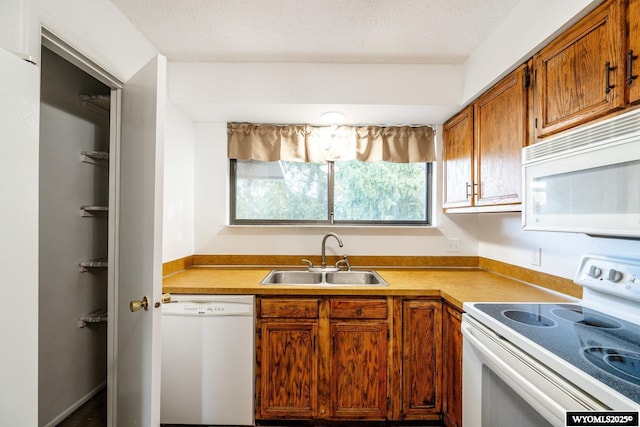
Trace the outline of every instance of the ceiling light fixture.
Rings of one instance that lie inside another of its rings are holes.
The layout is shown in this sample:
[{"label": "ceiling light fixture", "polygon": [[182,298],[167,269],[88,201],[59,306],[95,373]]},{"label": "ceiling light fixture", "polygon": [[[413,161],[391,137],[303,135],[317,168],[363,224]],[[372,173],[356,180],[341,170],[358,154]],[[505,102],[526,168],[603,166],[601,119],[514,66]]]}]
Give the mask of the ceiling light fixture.
[{"label": "ceiling light fixture", "polygon": [[335,111],[330,111],[328,112],[322,113],[321,118],[324,123],[329,124],[338,124],[342,123],[345,119],[345,115],[341,112]]}]

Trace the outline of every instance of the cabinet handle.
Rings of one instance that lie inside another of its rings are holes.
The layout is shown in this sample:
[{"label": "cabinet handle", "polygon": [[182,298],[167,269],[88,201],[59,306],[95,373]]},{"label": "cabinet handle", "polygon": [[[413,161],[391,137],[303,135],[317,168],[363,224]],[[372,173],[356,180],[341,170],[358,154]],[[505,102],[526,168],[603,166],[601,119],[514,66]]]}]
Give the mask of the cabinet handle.
[{"label": "cabinet handle", "polygon": [[334,334],[332,334],[332,354],[335,354],[336,352],[336,335]]},{"label": "cabinet handle", "polygon": [[610,93],[611,89],[615,88],[615,85],[610,84],[610,72],[616,70],[617,67],[613,66],[613,68],[608,60],[605,64],[605,84],[606,86],[605,93]]},{"label": "cabinet handle", "polygon": [[638,75],[633,75],[632,71],[633,61],[638,59],[638,55],[634,55],[633,50],[630,49],[627,53],[627,76],[626,80],[628,85],[632,84],[634,80],[638,78]]},{"label": "cabinet handle", "polygon": [[466,182],[466,190],[465,195],[466,193],[466,198],[469,199],[471,197],[470,192],[471,188],[471,184],[468,182]]},{"label": "cabinet handle", "polygon": [[362,313],[362,308],[360,307],[359,306],[356,310],[356,315],[361,315]]}]

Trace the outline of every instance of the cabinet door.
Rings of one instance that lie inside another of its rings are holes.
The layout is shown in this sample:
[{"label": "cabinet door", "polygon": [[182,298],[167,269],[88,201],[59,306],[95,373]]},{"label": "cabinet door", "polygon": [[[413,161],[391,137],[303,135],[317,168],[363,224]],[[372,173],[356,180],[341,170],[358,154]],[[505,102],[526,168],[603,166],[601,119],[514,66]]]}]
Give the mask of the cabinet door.
[{"label": "cabinet door", "polygon": [[474,104],[474,182],[477,186],[474,197],[474,206],[482,206],[521,203],[521,152],[528,139],[528,110],[527,83],[528,67],[524,64],[506,77],[479,98]]},{"label": "cabinet door", "polygon": [[387,415],[387,388],[388,326],[386,321],[331,321],[331,349],[330,380],[331,415],[336,418],[351,419],[385,419]]},{"label": "cabinet door", "polygon": [[462,344],[461,321],[461,313],[447,304],[445,307],[443,325],[443,344],[444,388],[443,411],[443,420],[446,427],[462,427]]},{"label": "cabinet door", "polygon": [[402,371],[402,418],[412,418],[440,412],[441,378],[440,368],[441,364],[441,301],[413,300],[403,301],[403,313],[402,326],[403,330]]},{"label": "cabinet door", "polygon": [[535,104],[536,138],[540,138],[599,117],[624,105],[624,79],[625,75],[624,40],[624,20],[622,0],[608,0],[556,39],[534,56],[535,76]]},{"label": "cabinet door", "polygon": [[466,207],[471,206],[473,190],[473,171],[472,167],[473,143],[473,108],[470,106],[453,117],[444,124],[443,129],[443,208]]},{"label": "cabinet door", "polygon": [[318,328],[318,322],[286,322],[268,321],[262,323],[261,330],[260,403],[260,417],[265,418],[308,418],[315,417],[317,412],[317,356],[316,343]]},{"label": "cabinet door", "polygon": [[640,73],[640,0],[629,0],[628,7],[627,19],[629,31],[628,37],[629,43],[629,48],[627,52],[627,81],[629,93],[629,103],[635,103],[640,102],[640,81],[637,77]]}]

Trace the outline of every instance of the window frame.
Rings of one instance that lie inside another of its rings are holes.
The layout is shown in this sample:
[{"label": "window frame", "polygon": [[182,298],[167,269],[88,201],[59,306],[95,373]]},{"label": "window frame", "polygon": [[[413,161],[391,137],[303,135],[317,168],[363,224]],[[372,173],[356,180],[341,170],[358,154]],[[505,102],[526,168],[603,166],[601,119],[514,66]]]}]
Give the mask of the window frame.
[{"label": "window frame", "polygon": [[334,165],[335,161],[327,161],[328,169],[327,178],[328,182],[327,201],[327,220],[293,220],[241,219],[236,218],[236,200],[237,164],[238,160],[234,159],[229,159],[229,183],[228,224],[233,226],[344,226],[383,227],[408,227],[412,226],[421,227],[430,227],[434,225],[432,221],[433,217],[432,208],[434,202],[433,179],[434,162],[425,162],[425,180],[426,178],[425,195],[425,221],[343,221],[334,219],[334,180],[335,174]]}]

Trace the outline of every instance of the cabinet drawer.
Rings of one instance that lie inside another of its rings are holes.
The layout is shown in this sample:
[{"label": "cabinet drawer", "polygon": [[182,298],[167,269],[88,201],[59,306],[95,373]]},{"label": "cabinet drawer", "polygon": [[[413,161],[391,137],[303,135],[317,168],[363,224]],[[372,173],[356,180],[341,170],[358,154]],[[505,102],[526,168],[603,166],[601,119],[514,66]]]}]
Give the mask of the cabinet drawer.
[{"label": "cabinet drawer", "polygon": [[355,318],[378,319],[386,319],[388,314],[388,307],[386,299],[361,299],[343,298],[337,299],[330,299],[330,318]]},{"label": "cabinet drawer", "polygon": [[267,299],[261,299],[260,312],[260,317],[265,318],[308,318],[306,319],[318,318],[319,312],[319,300],[316,298],[269,298]]}]

